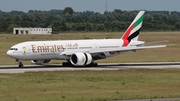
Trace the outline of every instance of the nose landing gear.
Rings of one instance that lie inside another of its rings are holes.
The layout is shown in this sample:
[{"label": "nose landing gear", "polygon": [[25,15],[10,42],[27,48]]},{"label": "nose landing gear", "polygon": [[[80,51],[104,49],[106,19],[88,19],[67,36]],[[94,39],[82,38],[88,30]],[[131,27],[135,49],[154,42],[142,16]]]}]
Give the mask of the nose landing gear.
[{"label": "nose landing gear", "polygon": [[22,60],[20,60],[16,59],[16,62],[19,62],[19,66],[17,67],[22,68],[24,67],[24,66],[22,62]]},{"label": "nose landing gear", "polygon": [[20,63],[19,61],[19,68],[23,68],[24,66],[21,61]]}]

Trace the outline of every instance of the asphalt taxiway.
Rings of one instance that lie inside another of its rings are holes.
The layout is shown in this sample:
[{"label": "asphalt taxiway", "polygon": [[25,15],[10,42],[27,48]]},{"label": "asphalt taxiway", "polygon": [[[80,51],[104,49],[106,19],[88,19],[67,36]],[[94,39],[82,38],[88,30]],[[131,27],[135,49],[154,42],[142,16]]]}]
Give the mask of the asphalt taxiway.
[{"label": "asphalt taxiway", "polygon": [[149,63],[112,63],[105,64],[103,63],[98,65],[100,66],[96,67],[62,67],[62,65],[53,64],[41,65],[25,65],[24,68],[18,68],[18,66],[16,65],[4,66],[0,66],[0,73],[21,73],[30,72],[47,71],[67,71],[84,70],[112,70],[129,69],[156,69],[173,68],[180,68],[180,62],[149,62],[151,63],[147,62]]}]

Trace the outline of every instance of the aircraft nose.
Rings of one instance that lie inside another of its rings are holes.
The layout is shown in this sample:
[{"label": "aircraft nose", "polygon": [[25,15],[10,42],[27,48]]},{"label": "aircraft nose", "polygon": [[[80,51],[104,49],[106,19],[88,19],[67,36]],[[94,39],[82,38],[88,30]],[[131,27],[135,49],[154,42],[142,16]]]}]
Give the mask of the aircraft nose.
[{"label": "aircraft nose", "polygon": [[8,50],[7,53],[8,56],[13,57],[13,54],[11,50]]},{"label": "aircraft nose", "polygon": [[11,53],[8,49],[7,54],[9,56],[11,56]]}]

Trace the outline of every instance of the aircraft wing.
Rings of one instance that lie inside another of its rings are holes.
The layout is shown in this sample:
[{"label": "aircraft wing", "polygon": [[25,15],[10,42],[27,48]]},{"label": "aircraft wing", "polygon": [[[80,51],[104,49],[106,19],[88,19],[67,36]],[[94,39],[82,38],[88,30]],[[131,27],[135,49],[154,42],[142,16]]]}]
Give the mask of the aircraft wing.
[{"label": "aircraft wing", "polygon": [[119,52],[131,51],[138,50],[146,49],[155,48],[162,48],[167,46],[165,45],[158,45],[156,46],[145,46],[131,47],[123,47],[122,49],[122,47],[118,49],[109,49],[103,50],[105,49],[101,50],[92,51],[89,53],[96,53],[109,52],[116,52],[114,51]]},{"label": "aircraft wing", "polygon": [[[129,51],[140,50],[144,49],[157,48],[162,48],[167,46],[165,45],[157,45],[155,46],[144,46],[130,47],[124,47],[113,49],[102,49],[87,51],[83,51],[83,52],[93,54],[93,53],[97,53],[110,52],[122,52]],[[61,55],[71,55],[78,52],[82,52],[82,51],[64,51],[66,52],[62,52]]]}]

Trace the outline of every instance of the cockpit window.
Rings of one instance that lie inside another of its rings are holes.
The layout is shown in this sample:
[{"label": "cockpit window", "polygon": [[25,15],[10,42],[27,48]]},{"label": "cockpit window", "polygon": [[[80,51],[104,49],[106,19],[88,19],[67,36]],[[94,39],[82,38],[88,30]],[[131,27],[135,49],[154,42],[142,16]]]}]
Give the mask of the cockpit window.
[{"label": "cockpit window", "polygon": [[10,48],[10,50],[19,50],[16,48]]}]

